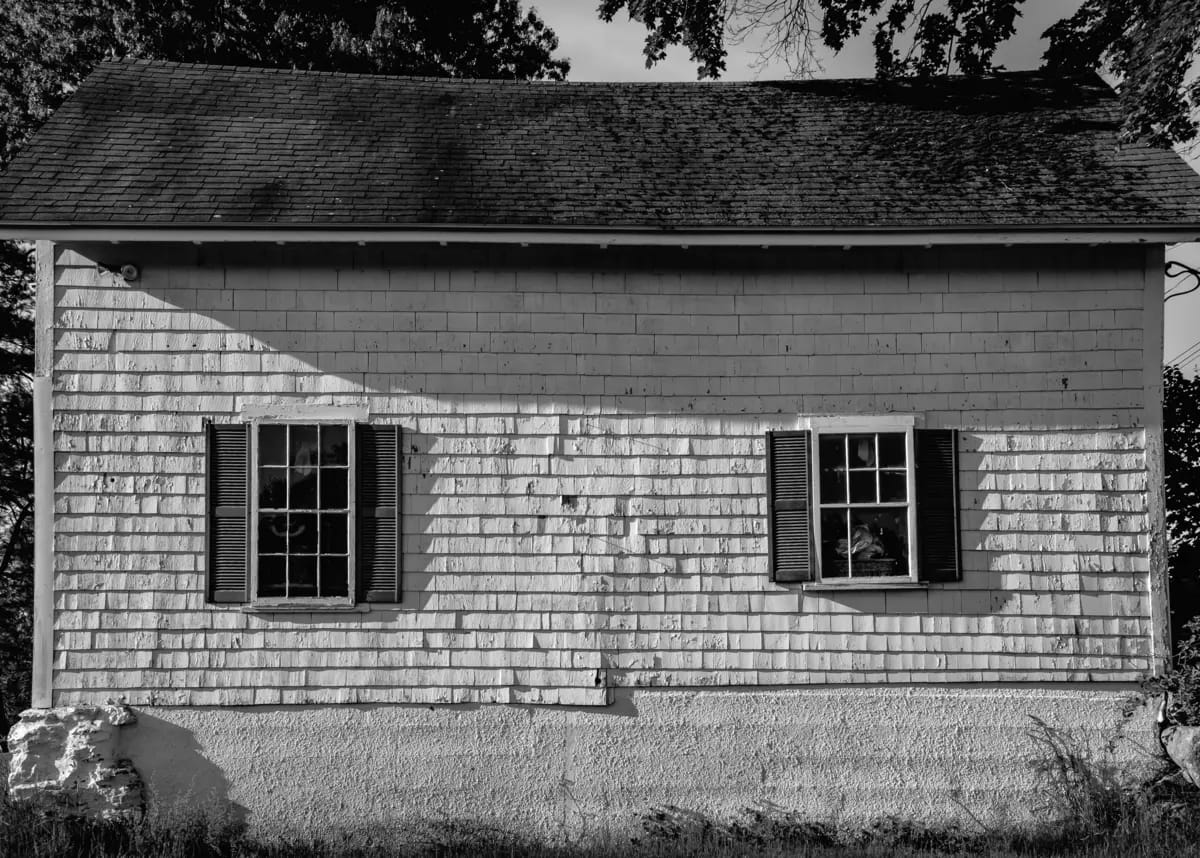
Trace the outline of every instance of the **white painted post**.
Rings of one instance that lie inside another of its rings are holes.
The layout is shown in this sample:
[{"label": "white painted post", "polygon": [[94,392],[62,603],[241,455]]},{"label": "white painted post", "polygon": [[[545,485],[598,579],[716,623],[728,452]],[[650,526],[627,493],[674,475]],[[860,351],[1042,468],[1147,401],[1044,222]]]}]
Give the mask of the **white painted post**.
[{"label": "white painted post", "polygon": [[34,457],[35,496],[34,503],[34,632],[32,660],[32,707],[47,708],[52,705],[53,628],[53,560],[54,469],[52,407],[53,326],[54,310],[54,244],[48,240],[36,243],[35,362],[33,383]]},{"label": "white painted post", "polygon": [[1151,618],[1151,663],[1154,674],[1160,674],[1169,666],[1171,655],[1171,639],[1166,521],[1165,476],[1165,460],[1163,434],[1163,407],[1164,389],[1162,377],[1164,325],[1164,248],[1160,245],[1147,249],[1146,280],[1144,314],[1144,407],[1145,415],[1148,527],[1150,539],[1148,588]]}]

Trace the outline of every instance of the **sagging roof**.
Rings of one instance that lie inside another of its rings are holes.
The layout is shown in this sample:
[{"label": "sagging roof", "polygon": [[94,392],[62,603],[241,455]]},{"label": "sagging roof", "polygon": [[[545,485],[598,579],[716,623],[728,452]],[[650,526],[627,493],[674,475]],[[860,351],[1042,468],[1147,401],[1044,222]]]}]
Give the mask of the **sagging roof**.
[{"label": "sagging roof", "polygon": [[211,66],[153,61],[112,61],[100,65],[0,176],[0,225],[40,224],[233,225],[435,225],[836,230],[1200,224],[1200,178],[1176,154],[1136,145],[1119,146],[1117,101],[1098,77],[1057,80],[1032,72],[914,84],[862,80],[707,83],[559,83],[421,79]]}]

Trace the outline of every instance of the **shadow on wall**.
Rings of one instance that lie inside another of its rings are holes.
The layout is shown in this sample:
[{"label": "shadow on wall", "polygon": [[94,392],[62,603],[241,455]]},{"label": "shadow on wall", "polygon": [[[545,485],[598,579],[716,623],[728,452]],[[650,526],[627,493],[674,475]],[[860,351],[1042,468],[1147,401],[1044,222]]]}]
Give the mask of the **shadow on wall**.
[{"label": "shadow on wall", "polygon": [[[1010,274],[1028,290],[1037,290],[1036,271],[1045,276],[1090,264],[1085,255],[1063,249],[1052,259],[1035,253],[980,254],[976,248],[927,250],[878,249],[867,255],[822,248],[764,254],[760,249],[568,248],[495,248],[410,246],[355,248],[332,245],[269,247],[231,244],[196,247],[128,246],[122,253],[142,267],[142,277],[132,288],[151,299],[148,306],[208,318],[214,327],[177,332],[177,353],[214,351],[211,374],[262,376],[285,388],[270,391],[282,395],[402,396],[455,401],[517,414],[517,406],[579,407],[583,397],[606,397],[635,412],[740,415],[748,421],[766,414],[907,411],[912,395],[930,391],[900,386],[886,394],[828,380],[851,377],[834,361],[833,352],[858,358],[860,373],[893,372],[898,356],[890,341],[875,344],[861,326],[839,329],[868,311],[870,294],[895,302],[909,276],[924,277],[922,291],[945,292],[936,282],[951,270],[990,281]],[[997,394],[1023,391],[1023,361],[987,372]],[[763,357],[775,360],[767,376],[788,379],[786,389],[751,389],[744,377],[761,374]],[[86,258],[107,259],[112,248],[83,244],[71,246]],[[817,315],[824,325],[792,331],[790,315]],[[1121,270],[1133,263],[1115,252],[1110,267]],[[141,330],[147,342],[132,351],[149,350],[152,331]],[[248,388],[237,395],[252,398],[265,392]],[[685,297],[686,319],[676,312]]]},{"label": "shadow on wall", "polygon": [[[121,730],[121,754],[130,759],[146,785],[148,807],[151,813],[172,817],[178,815],[190,818],[198,813],[205,815],[210,823],[241,827],[247,823],[248,809],[229,798],[230,784],[223,771],[206,756],[204,750],[190,731],[139,709],[137,723]],[[170,796],[170,804],[159,804],[158,796]]]}]

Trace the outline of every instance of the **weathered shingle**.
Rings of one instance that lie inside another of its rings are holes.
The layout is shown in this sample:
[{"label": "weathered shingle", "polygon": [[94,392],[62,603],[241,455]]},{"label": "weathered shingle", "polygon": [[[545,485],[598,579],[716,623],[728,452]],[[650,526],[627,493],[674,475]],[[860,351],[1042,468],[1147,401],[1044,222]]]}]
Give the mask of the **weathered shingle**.
[{"label": "weathered shingle", "polygon": [[101,65],[0,177],[0,223],[620,226],[666,228],[848,228],[1171,225],[1200,223],[1200,178],[1171,152],[1117,144],[1118,107],[1108,88],[1096,78],[1055,80],[1036,73],[1011,73],[983,80],[911,85],[866,80],[738,83],[535,83],[394,78],[122,60]]}]

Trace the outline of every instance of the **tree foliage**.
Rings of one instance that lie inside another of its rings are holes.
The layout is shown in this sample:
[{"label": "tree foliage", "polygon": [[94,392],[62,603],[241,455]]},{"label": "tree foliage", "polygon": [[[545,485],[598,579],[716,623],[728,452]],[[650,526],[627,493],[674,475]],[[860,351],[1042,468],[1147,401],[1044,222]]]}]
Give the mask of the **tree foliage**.
[{"label": "tree foliage", "polygon": [[0,243],[0,531],[4,536],[0,550],[0,742],[22,708],[28,703],[32,636],[32,503],[33,499],[32,436],[32,400],[29,383],[32,370],[33,332],[31,298],[33,291],[32,266],[28,252],[10,243]]},{"label": "tree foliage", "polygon": [[[4,0],[0,7],[0,170],[100,60],[111,56],[366,73],[493,78],[565,78],[570,63],[553,55],[558,46],[556,36],[533,11],[523,12],[518,0],[411,0],[170,0]],[[31,406],[33,262],[28,247],[0,241],[0,744],[20,709],[28,704],[32,631],[32,410]]]},{"label": "tree foliage", "polygon": [[[1180,655],[1191,657],[1192,716],[1200,718],[1200,636],[1200,377],[1187,379],[1176,365],[1164,367],[1164,418],[1165,486],[1169,548],[1170,601],[1172,618],[1172,638],[1182,646],[1190,639],[1190,649]],[[1194,624],[1190,630],[1184,627],[1190,620]]]},{"label": "tree foliage", "polygon": [[523,12],[517,0],[458,0],[451,2],[380,0],[342,0],[336,4],[314,0],[6,0],[0,20],[0,156],[5,164],[27,137],[63,100],[101,58],[112,56],[363,73],[494,78],[564,78],[569,70],[569,61],[554,57],[558,39],[534,11]]},{"label": "tree foliage", "polygon": [[[644,52],[648,66],[662,59],[670,45],[686,46],[702,77],[719,77],[724,70],[728,41],[761,43],[764,59],[780,57],[799,75],[813,72],[818,44],[838,51],[869,27],[872,31],[876,71],[880,77],[909,76],[925,77],[953,73],[976,75],[993,72],[995,51],[1014,34],[1024,0],[601,0],[600,17],[609,22],[623,9],[647,28]],[[1162,145],[1190,141],[1198,131],[1190,109],[1200,101],[1200,81],[1187,82],[1187,73],[1200,46],[1200,0],[1085,0],[1079,11],[1052,26],[1044,35],[1051,42],[1045,56],[1048,67],[1065,72],[1106,69],[1121,79],[1120,93],[1125,112],[1124,136]]]},{"label": "tree foliage", "polygon": [[1168,536],[1172,556],[1193,558],[1191,574],[1200,578],[1200,377],[1187,379],[1177,366],[1164,367],[1164,437]]},{"label": "tree foliage", "polygon": [[1197,135],[1197,126],[1192,114],[1200,96],[1200,81],[1187,82],[1187,76],[1200,45],[1200,0],[1086,0],[1077,13],[1052,26],[1046,33],[1051,42],[1045,58],[1050,67],[1070,71],[1106,67],[1122,80],[1119,90],[1125,117],[1125,137],[1143,139],[1157,145],[1188,142]]}]

